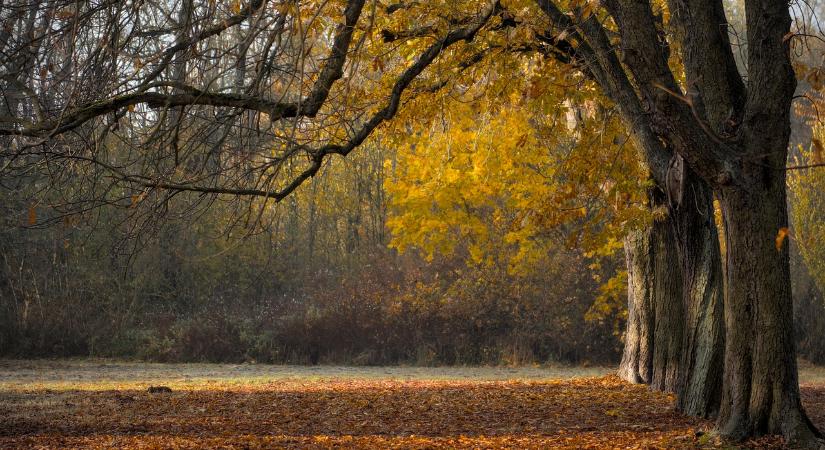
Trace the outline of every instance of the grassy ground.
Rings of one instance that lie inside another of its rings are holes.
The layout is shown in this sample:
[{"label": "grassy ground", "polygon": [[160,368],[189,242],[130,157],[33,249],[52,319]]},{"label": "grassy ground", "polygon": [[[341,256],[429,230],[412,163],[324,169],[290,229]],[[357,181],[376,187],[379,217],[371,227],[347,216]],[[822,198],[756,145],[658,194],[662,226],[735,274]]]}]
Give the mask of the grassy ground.
[{"label": "grassy ground", "polygon": [[[497,448],[618,448],[712,448],[726,445],[709,433],[713,424],[676,413],[672,397],[622,382],[610,375],[611,369],[570,367],[470,368],[358,367],[119,363],[104,361],[0,361],[0,448],[36,447],[43,448],[178,448],[211,447],[236,448],[308,447]],[[820,428],[825,428],[825,369],[802,364],[800,374],[805,405]],[[778,439],[767,438],[745,444],[752,447],[780,447]],[[147,386],[170,386],[172,393],[149,394]]]},{"label": "grassy ground", "polygon": [[115,362],[103,360],[0,360],[0,391],[40,389],[59,390],[142,389],[150,385],[161,384],[178,389],[219,388],[266,385],[274,383],[307,383],[354,380],[371,381],[460,381],[553,380],[606,375],[614,369],[602,367],[572,367],[566,366],[520,367],[378,367],[320,366],[300,366],[245,364],[170,364],[127,362]]}]

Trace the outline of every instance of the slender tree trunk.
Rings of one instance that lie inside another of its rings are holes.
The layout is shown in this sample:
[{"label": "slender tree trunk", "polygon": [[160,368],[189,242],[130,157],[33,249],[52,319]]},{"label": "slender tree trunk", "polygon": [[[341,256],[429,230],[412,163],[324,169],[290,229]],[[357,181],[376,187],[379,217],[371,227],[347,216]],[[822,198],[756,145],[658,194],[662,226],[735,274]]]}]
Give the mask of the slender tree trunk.
[{"label": "slender tree trunk", "polygon": [[784,173],[761,166],[753,171],[740,185],[722,190],[721,197],[723,205],[727,254],[726,263],[727,288],[725,310],[727,338],[723,395],[718,424],[723,435],[736,439],[767,434],[781,433],[791,445],[813,448],[820,446],[815,437],[822,437],[806,416],[800,401],[794,337],[788,247],[786,242],[778,248],[777,233],[788,224]]},{"label": "slender tree trunk", "polygon": [[623,379],[633,383],[650,383],[652,379],[652,374],[654,323],[654,311],[652,298],[653,264],[650,255],[653,227],[631,232],[625,239],[624,243],[628,276],[628,314],[623,355],[617,374]]}]

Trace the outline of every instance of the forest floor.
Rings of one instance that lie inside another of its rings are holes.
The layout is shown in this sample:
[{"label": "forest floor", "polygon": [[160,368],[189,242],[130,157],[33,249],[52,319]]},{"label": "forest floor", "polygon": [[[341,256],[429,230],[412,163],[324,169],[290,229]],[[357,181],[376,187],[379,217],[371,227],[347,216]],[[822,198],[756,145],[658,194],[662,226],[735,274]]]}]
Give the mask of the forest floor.
[{"label": "forest floor", "polygon": [[[359,367],[117,363],[108,361],[0,361],[0,448],[330,448],[710,448],[731,447],[713,435],[711,422],[683,416],[674,410],[672,397],[619,381],[608,368],[555,367],[473,368]],[[825,429],[825,368],[801,365],[800,374],[805,407],[820,429]],[[771,437],[745,443],[744,447],[781,448],[781,440]],[[163,385],[172,389],[171,393],[148,393],[147,387]]]}]

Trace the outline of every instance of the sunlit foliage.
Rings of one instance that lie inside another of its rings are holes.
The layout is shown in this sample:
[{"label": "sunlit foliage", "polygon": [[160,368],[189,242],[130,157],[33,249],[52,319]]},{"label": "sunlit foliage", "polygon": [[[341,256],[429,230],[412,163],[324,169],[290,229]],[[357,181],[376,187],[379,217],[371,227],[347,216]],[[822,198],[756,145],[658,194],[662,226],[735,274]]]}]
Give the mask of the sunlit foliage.
[{"label": "sunlit foliage", "polygon": [[[815,167],[797,169],[790,172],[788,178],[788,184],[791,201],[791,212],[793,228],[792,237],[798,248],[810,273],[814,278],[821,292],[825,292],[825,177],[822,172]],[[814,142],[807,148],[801,147],[799,156],[794,159],[794,163],[798,166],[815,166],[823,163],[822,134],[825,128],[817,125],[814,129]]]}]

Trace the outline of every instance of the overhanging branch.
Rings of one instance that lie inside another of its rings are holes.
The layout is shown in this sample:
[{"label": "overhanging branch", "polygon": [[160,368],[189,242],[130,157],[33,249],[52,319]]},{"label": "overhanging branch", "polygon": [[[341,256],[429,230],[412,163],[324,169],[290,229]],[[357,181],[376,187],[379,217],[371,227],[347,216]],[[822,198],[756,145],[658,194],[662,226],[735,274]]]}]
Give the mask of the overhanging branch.
[{"label": "overhanging branch", "polygon": [[458,42],[472,40],[488,21],[495,11],[498,2],[494,1],[487,5],[483,11],[465,26],[448,32],[446,36],[427,47],[410,67],[404,70],[396,80],[384,106],[368,120],[343,144],[329,144],[316,149],[302,148],[310,159],[310,165],[280,190],[270,190],[254,188],[229,188],[154,180],[144,176],[128,174],[117,168],[98,160],[89,159],[90,162],[103,167],[122,181],[132,183],[145,188],[170,190],[175,191],[262,197],[279,201],[287,196],[319,171],[326,156],[335,154],[346,156],[365,141],[380,124],[396,116],[403,94],[413,81],[447,49]]},{"label": "overhanging branch", "polygon": [[[19,129],[0,129],[0,135],[11,135],[33,137],[51,137],[70,131],[95,118],[136,104],[145,104],[151,107],[164,107],[201,105],[240,108],[267,113],[272,121],[295,117],[314,117],[326,101],[333,84],[343,76],[343,68],[354,31],[365,1],[361,0],[350,0],[344,12],[344,23],[338,24],[330,52],[309,94],[302,100],[295,102],[276,102],[255,96],[217,93],[205,91],[189,86],[174,86],[186,92],[169,94],[148,90],[162,86],[173,86],[169,83],[150,83],[135,92],[83,105],[66,112],[56,119],[37,122]],[[262,0],[250,4],[242,11],[226,21],[220,26],[201,32],[196,38],[176,45],[166,50],[164,57],[171,60],[172,55],[195,42],[204,39],[246,19],[263,4]],[[20,120],[5,122],[19,124]]]}]

